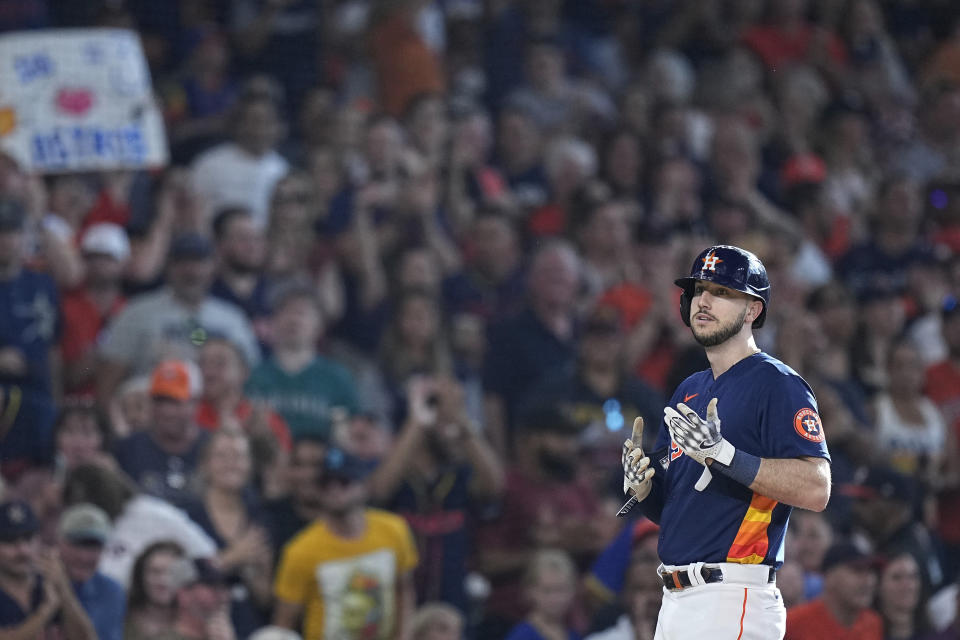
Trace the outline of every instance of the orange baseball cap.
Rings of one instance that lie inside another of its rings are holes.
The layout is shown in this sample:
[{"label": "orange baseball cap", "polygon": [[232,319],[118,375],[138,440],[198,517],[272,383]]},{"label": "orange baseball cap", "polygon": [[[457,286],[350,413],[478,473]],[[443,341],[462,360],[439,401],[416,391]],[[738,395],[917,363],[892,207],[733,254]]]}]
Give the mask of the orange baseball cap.
[{"label": "orange baseball cap", "polygon": [[200,395],[201,386],[199,369],[192,362],[177,360],[170,360],[159,363],[153,371],[150,389],[151,396],[158,396],[183,401],[189,400]]}]

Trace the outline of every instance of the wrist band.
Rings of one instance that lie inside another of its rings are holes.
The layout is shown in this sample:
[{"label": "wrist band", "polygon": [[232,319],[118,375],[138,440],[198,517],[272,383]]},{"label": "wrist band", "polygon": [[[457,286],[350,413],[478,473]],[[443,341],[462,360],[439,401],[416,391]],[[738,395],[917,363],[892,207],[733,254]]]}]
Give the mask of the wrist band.
[{"label": "wrist band", "polygon": [[728,466],[715,460],[711,468],[715,469],[732,479],[747,487],[751,485],[757,476],[761,462],[761,458],[738,449],[734,454]]}]

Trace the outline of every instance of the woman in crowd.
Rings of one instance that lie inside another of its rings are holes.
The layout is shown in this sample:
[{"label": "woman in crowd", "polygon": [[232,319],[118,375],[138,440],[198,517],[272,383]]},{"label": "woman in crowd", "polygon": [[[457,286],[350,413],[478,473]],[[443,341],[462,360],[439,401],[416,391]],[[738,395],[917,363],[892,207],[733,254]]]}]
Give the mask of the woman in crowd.
[{"label": "woman in crowd", "polygon": [[92,405],[72,404],[63,409],[54,427],[55,459],[58,466],[64,471],[68,471],[82,464],[97,464],[116,465],[113,459],[108,452],[111,434],[101,417]]},{"label": "woman in crowd", "polygon": [[530,604],[530,609],[525,620],[514,627],[507,636],[505,640],[579,640],[580,636],[567,625],[567,617],[574,602],[577,585],[577,570],[569,555],[559,550],[545,549],[537,552],[530,561],[524,578],[525,594]]},{"label": "woman in crowd", "polygon": [[875,608],[882,616],[884,623],[884,640],[915,640],[923,636],[928,629],[921,591],[921,580],[917,561],[909,552],[903,552],[887,559],[880,573]]},{"label": "woman in crowd", "polygon": [[149,546],[138,556],[134,562],[128,598],[127,613],[124,636],[125,640],[142,640],[154,637],[170,630],[175,619],[175,594],[169,570],[171,564],[176,560],[185,556],[183,548],[174,541],[159,541]]},{"label": "woman in crowd", "polygon": [[245,637],[268,622],[267,611],[271,601],[272,550],[263,520],[250,490],[252,460],[249,439],[242,432],[221,429],[213,434],[208,442],[201,462],[199,500],[187,507],[186,512],[216,543],[218,550],[215,562],[219,569],[231,579],[232,589],[231,618],[239,637]]},{"label": "woman in crowd", "polygon": [[396,409],[394,413],[394,424],[403,424],[406,412],[406,386],[415,375],[443,377],[452,373],[452,359],[448,343],[444,334],[438,301],[434,296],[422,290],[407,290],[398,300],[393,321],[387,329],[381,348],[381,361],[387,385],[391,391]]},{"label": "woman in crowd", "polygon": [[890,350],[887,371],[888,384],[885,392],[874,397],[874,418],[878,447],[890,466],[902,473],[916,476],[929,489],[936,490],[956,485],[958,472],[955,454],[956,444],[952,430],[948,430],[939,409],[923,392],[924,368],[917,348],[909,341],[901,340],[894,343]]}]

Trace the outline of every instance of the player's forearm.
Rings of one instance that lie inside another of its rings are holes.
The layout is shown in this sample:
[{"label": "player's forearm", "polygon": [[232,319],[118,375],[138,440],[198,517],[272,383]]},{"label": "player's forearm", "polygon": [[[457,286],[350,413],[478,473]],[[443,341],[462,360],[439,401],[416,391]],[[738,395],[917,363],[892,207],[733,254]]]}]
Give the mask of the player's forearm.
[{"label": "player's forearm", "polygon": [[826,459],[806,457],[785,459],[763,458],[756,477],[749,487],[752,491],[783,503],[817,512],[822,511],[826,506],[830,496],[831,477],[829,464]]}]

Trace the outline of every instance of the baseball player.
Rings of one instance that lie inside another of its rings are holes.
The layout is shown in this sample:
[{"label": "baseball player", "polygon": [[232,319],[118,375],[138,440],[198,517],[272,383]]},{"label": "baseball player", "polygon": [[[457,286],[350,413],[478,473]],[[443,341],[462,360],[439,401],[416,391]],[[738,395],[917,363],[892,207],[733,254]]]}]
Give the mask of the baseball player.
[{"label": "baseball player", "polygon": [[653,454],[648,458],[641,449],[643,422],[639,417],[623,449],[624,489],[632,496],[624,509],[638,501],[643,512],[660,526],[658,551],[662,565],[658,571],[665,586],[655,639],[724,638],[743,640],[783,639],[786,613],[775,581],[775,571],[783,563],[785,530],[793,506],[821,512],[828,502],[830,487],[829,456],[813,393],[805,381],[788,366],[757,348],[752,332],[763,325],[771,292],[765,268],[754,254],[733,246],[712,246],[697,256],[689,276],[674,281],[682,290],[680,314],[698,342],[704,346],[711,368],[691,376],[678,386],[665,410]]}]

